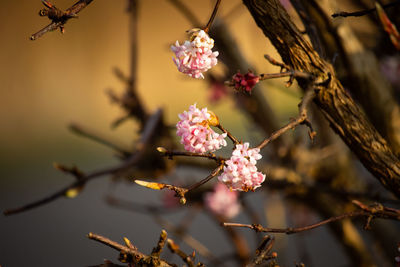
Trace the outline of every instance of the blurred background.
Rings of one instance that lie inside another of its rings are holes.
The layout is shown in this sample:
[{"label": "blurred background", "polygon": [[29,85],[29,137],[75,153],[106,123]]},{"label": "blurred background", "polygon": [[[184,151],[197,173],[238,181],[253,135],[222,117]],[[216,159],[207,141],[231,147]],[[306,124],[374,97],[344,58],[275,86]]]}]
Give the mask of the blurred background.
[{"label": "blurred background", "polygon": [[[0,96],[1,152],[0,206],[2,210],[22,205],[45,196],[70,183],[74,178],[53,169],[53,162],[79,166],[85,172],[113,165],[117,162],[112,150],[70,132],[67,126],[73,122],[113,140],[120,145],[131,147],[137,136],[137,125],[129,121],[113,131],[110,127],[111,122],[123,114],[121,108],[111,103],[105,92],[110,87],[121,93],[125,86],[113,73],[113,67],[118,67],[129,76],[130,58],[129,19],[126,0],[109,1],[95,0],[79,14],[79,18],[70,20],[63,35],[57,31],[49,33],[34,41],[29,40],[29,36],[49,23],[47,17],[38,17],[38,11],[43,8],[41,1],[14,1],[6,0],[1,2],[0,17],[0,32],[2,39],[0,54]],[[90,231],[103,234],[120,242],[125,235],[145,253],[154,246],[161,228],[149,216],[121,211],[107,205],[103,197],[111,190],[116,190],[115,194],[136,201],[159,201],[159,194],[131,186],[127,183],[110,188],[110,181],[105,177],[92,181],[76,199],[61,199],[36,209],[20,214],[0,218],[0,266],[84,266],[101,263],[105,257],[115,261],[118,253],[87,239],[85,235]],[[185,32],[192,26],[179,11],[167,1],[148,0],[139,2],[139,30],[138,91],[148,109],[164,108],[167,121],[174,125],[177,121],[177,115],[196,102],[201,106],[208,106],[223,119],[225,126],[244,138],[246,122],[228,98],[214,106],[208,104],[209,93],[208,83],[202,80],[194,80],[178,72],[172,61],[172,53],[169,48],[176,40],[182,41],[188,37]],[[227,16],[227,22],[234,35],[240,37],[240,41],[247,59],[267,71],[269,65],[263,58],[263,54],[272,52],[244,6],[237,6],[241,1],[225,1],[217,16]],[[185,1],[205,24],[213,8],[213,1],[194,1]],[[287,119],[288,106],[295,112],[298,99],[291,97],[288,102],[273,101],[278,109],[285,111],[281,116]],[[215,225],[209,235],[202,233],[204,243],[212,247],[218,230]],[[59,0],[53,3],[59,8],[66,9],[75,1]],[[286,94],[277,89],[271,89],[267,93],[277,97]]]},{"label": "blurred background", "polygon": [[[105,92],[109,87],[120,93],[126,87],[113,73],[112,68],[117,67],[128,75],[130,66],[129,19],[126,0],[95,0],[79,14],[79,19],[72,19],[65,25],[65,34],[51,32],[34,41],[29,40],[30,35],[49,23],[48,19],[37,15],[42,6],[41,1],[3,0],[0,9],[0,34],[2,38],[0,53],[0,123],[1,127],[0,138],[1,155],[0,166],[0,210],[13,208],[41,198],[69,184],[74,178],[53,169],[53,162],[77,166],[85,172],[113,165],[117,162],[112,150],[70,132],[67,126],[72,122],[130,148],[136,139],[138,126],[131,120],[114,130],[109,125],[124,113],[121,108],[111,103]],[[87,232],[99,233],[119,242],[126,235],[142,252],[150,252],[157,240],[162,227],[147,215],[119,210],[106,204],[103,198],[109,193],[140,203],[160,203],[160,194],[132,186],[127,182],[115,184],[104,177],[90,182],[79,196],[73,199],[59,199],[45,206],[20,214],[0,218],[0,265],[4,267],[23,266],[87,266],[101,263],[105,257],[116,262],[117,252],[87,239]],[[252,125],[237,110],[232,100],[227,98],[217,104],[209,104],[210,92],[208,81],[192,79],[178,72],[172,61],[172,53],[169,48],[176,40],[183,41],[187,36],[185,31],[193,27],[169,1],[148,0],[139,2],[139,26],[138,91],[148,109],[164,108],[166,119],[173,126],[177,121],[177,115],[194,103],[201,107],[207,106],[219,116],[225,127],[244,140],[258,140],[263,137],[256,131],[248,132]],[[217,15],[224,18],[247,60],[260,72],[276,72],[280,69],[269,65],[262,55],[268,54],[277,59],[278,55],[255,24],[240,0],[224,1]],[[265,82],[264,96],[268,98],[280,121],[285,122],[296,113],[300,95],[295,87],[286,89],[282,80]],[[230,252],[230,246],[216,224],[206,214],[200,213],[189,231],[218,256]],[[300,242],[306,244],[315,236],[325,241],[315,248],[314,262],[317,267],[322,259],[326,267],[346,264],[346,258],[324,229],[317,229]],[[184,1],[205,25],[212,10],[214,1],[191,1]],[[301,254],[284,235],[277,247],[285,247],[279,258],[281,265],[291,264]],[[271,217],[279,227],[285,212],[277,196],[272,195],[269,204]],[[172,222],[179,223],[186,208],[166,216]],[[65,10],[75,2],[68,0],[58,0],[53,4]],[[173,174],[185,178],[189,170],[182,168]],[[248,197],[256,204],[261,198],[256,193]],[[242,231],[248,239],[254,239],[254,234],[249,231]],[[218,74],[225,70],[222,63],[213,71]],[[199,172],[195,174],[200,179],[208,174]],[[243,222],[249,220],[240,215],[236,220]],[[334,263],[325,260],[335,257]],[[188,253],[192,251],[189,247],[184,246]]]}]

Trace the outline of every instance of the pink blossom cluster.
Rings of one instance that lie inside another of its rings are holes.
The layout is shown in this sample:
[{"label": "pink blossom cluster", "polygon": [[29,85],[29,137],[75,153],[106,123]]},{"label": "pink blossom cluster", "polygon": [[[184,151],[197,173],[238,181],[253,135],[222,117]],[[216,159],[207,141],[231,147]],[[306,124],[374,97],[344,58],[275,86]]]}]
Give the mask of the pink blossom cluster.
[{"label": "pink blossom cluster", "polygon": [[235,149],[232,154],[231,158],[225,162],[223,173],[218,177],[219,181],[224,183],[233,190],[246,191],[250,190],[253,191],[257,188],[261,186],[265,179],[265,175],[257,171],[256,162],[263,157],[259,153],[260,149],[257,148],[249,149],[249,143],[245,142],[247,143],[241,144],[237,144]]},{"label": "pink blossom cluster", "polygon": [[205,72],[217,64],[218,51],[213,52],[212,49],[214,45],[214,41],[204,30],[194,31],[189,41],[185,41],[181,46],[177,40],[175,44],[171,46],[171,50],[175,53],[176,58],[172,58],[177,67],[179,71],[190,76],[194,78],[204,78],[203,72]]},{"label": "pink blossom cluster", "polygon": [[209,124],[211,120],[215,119],[215,114],[213,117],[206,107],[200,110],[196,106],[196,104],[189,106],[189,111],[185,111],[178,115],[180,119],[176,126],[177,128],[177,135],[181,137],[181,142],[184,146],[185,150],[192,152],[200,153],[211,152],[219,149],[223,146],[227,145],[225,139],[227,135],[226,133],[220,134],[216,133],[210,128]]},{"label": "pink blossom cluster", "polygon": [[227,186],[221,183],[217,183],[214,188],[214,191],[206,194],[205,197],[205,203],[208,209],[217,215],[221,216],[227,219],[233,218],[238,214],[240,209],[240,205],[238,202],[238,192],[230,190]]},{"label": "pink blossom cluster", "polygon": [[240,90],[245,91],[251,93],[251,92],[254,87],[259,81],[259,76],[258,76],[254,74],[250,71],[244,75],[242,74],[238,71],[232,78],[234,86],[236,90]]}]

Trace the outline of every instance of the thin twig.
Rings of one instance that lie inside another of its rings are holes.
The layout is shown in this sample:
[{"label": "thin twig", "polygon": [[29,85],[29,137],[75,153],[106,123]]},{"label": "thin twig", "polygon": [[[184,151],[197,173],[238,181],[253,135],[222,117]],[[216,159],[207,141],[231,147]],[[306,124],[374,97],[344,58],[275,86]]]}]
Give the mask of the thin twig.
[{"label": "thin twig", "polygon": [[298,71],[288,71],[286,72],[275,73],[269,74],[261,74],[257,76],[261,77],[259,79],[260,81],[269,79],[287,77],[300,78],[307,79],[311,79],[312,77],[312,75],[304,72]]},{"label": "thin twig", "polygon": [[[347,17],[352,16],[354,17],[363,16],[367,14],[372,13],[376,11],[376,8],[372,8],[370,9],[353,12],[343,12],[345,11],[335,13],[331,15],[333,18],[340,17]],[[400,4],[400,1],[398,0],[384,5],[382,5],[383,8],[387,8]]]},{"label": "thin twig", "polygon": [[78,125],[74,123],[71,123],[68,128],[74,133],[87,138],[104,145],[109,147],[115,150],[125,157],[127,157],[132,154],[131,153],[131,152],[124,149],[110,141],[97,135],[97,134],[92,133]]},{"label": "thin twig", "polygon": [[251,263],[246,266],[247,267],[254,267],[260,265],[265,261],[268,261],[273,259],[277,257],[277,253],[275,252],[271,252],[271,250],[274,244],[274,237],[269,235],[266,235],[259,246],[256,250],[256,254]]},{"label": "thin twig", "polygon": [[217,13],[219,7],[221,2],[221,0],[217,0],[217,1],[214,8],[211,16],[207,24],[204,29],[205,32],[208,33],[213,22]]},{"label": "thin twig", "polygon": [[219,124],[215,127],[217,127],[222,131],[227,134],[227,135],[232,141],[235,145],[240,143],[237,139],[236,137],[235,137],[227,130],[220,124]]},{"label": "thin twig", "polygon": [[[307,107],[314,97],[314,92],[310,87],[310,89],[306,91],[301,102],[299,106],[299,114],[297,118],[293,120],[285,126],[274,132],[271,136],[267,138],[259,144],[256,148],[262,149],[263,148],[286,132],[290,129],[292,129],[298,126],[298,125],[306,123],[309,128],[311,125],[307,120]],[[313,128],[310,128],[311,132],[310,137],[313,137],[314,133],[312,129]]]},{"label": "thin twig", "polygon": [[[49,11],[47,15],[52,21],[51,23],[37,32],[31,35],[30,38],[31,40],[35,40],[42,36],[43,35],[48,32],[53,31],[59,28],[61,29],[61,32],[63,32],[63,27],[66,22],[71,18],[74,18],[79,12],[93,1],[94,0],[79,0],[79,1],[65,11],[57,12],[57,16],[51,16]],[[61,11],[56,8],[56,7],[51,5],[50,3],[46,1],[42,1],[49,9],[47,10],[54,10]],[[39,13],[43,15],[43,10]]]},{"label": "thin twig", "polygon": [[185,253],[181,250],[180,249],[179,245],[176,244],[173,240],[169,239],[168,238],[167,243],[168,247],[172,253],[173,253],[179,256],[184,262],[188,264],[189,267],[194,267],[194,264],[191,258]]},{"label": "thin twig", "polygon": [[[312,74],[295,70],[293,69],[288,65],[284,63],[278,61],[266,54],[265,53],[264,57],[269,63],[273,65],[281,67],[280,72],[282,74],[261,74],[260,76],[260,80],[263,80],[273,78],[278,78],[288,76],[290,77],[289,81],[286,84],[287,87],[291,86],[295,78],[305,79],[310,81],[314,80],[314,76]],[[287,70],[284,73],[283,70]]]},{"label": "thin twig", "polygon": [[130,82],[126,88],[124,95],[120,99],[120,105],[124,108],[127,113],[126,117],[122,118],[118,121],[114,122],[112,126],[116,127],[126,120],[125,118],[130,117],[137,118],[143,128],[149,116],[148,112],[144,104],[137,91],[138,61],[138,12],[139,0],[129,0],[129,7],[128,11],[130,15],[130,49],[131,53],[130,58]]},{"label": "thin twig", "polygon": [[197,188],[206,183],[219,174],[222,170],[224,166],[224,165],[223,161],[211,174],[204,179],[188,187],[187,190],[188,192]]},{"label": "thin twig", "polygon": [[170,267],[174,266],[156,256],[149,256],[144,254],[137,250],[137,248],[132,245],[129,240],[125,238],[126,246],[122,245],[103,236],[94,233],[90,233],[86,236],[90,239],[97,241],[110,247],[120,252],[121,253],[120,258],[122,255],[123,260],[134,264],[138,264],[138,266],[153,266],[166,267]]},{"label": "thin twig", "polygon": [[91,233],[90,233],[86,236],[90,239],[97,241],[110,247],[124,253],[132,255],[139,255],[143,257],[145,255],[136,250],[120,244],[105,237],[97,234]]},{"label": "thin twig", "polygon": [[53,163],[53,167],[56,169],[61,171],[72,175],[76,177],[75,178],[79,180],[83,178],[84,177],[85,177],[84,171],[83,173],[77,166],[68,167],[62,164],[57,163]]},{"label": "thin twig", "polygon": [[107,93],[112,101],[120,105],[125,110],[126,114],[113,122],[111,126],[114,129],[130,118],[135,118],[139,120],[141,129],[144,126],[149,116],[149,114],[144,104],[137,91],[137,69],[138,47],[138,0],[129,0],[129,6],[128,10],[130,17],[130,46],[131,50],[130,61],[130,76],[128,77],[121,72],[118,68],[114,68],[114,73],[121,81],[125,83],[126,87],[125,91],[122,96],[117,96],[112,90],[108,90]]},{"label": "thin twig", "polygon": [[135,182],[136,183],[142,186],[155,190],[160,190],[167,189],[175,192],[175,196],[178,197],[181,204],[186,204],[186,196],[185,198],[186,193],[195,189],[207,182],[216,176],[222,170],[224,166],[223,160],[220,164],[212,173],[202,180],[186,188],[169,184],[155,182],[151,182],[140,180],[134,180]]},{"label": "thin twig", "polygon": [[210,152],[206,153],[200,153],[184,151],[176,151],[168,150],[162,147],[157,147],[158,151],[170,159],[171,159],[175,156],[195,157],[207,158],[215,161],[219,163],[220,162],[224,160],[225,160],[225,158],[217,156],[213,153]]},{"label": "thin twig", "polygon": [[258,224],[251,224],[229,223],[223,223],[223,226],[228,227],[241,227],[253,229],[257,232],[278,233],[292,234],[307,231],[322,226],[326,224],[348,218],[365,217],[371,217],[383,218],[387,219],[400,220],[400,210],[395,209],[386,207],[379,205],[368,206],[358,201],[353,201],[354,204],[358,206],[361,210],[357,211],[353,211],[336,216],[330,218],[307,226],[294,228],[266,228]]},{"label": "thin twig", "polygon": [[159,240],[156,247],[154,247],[152,251],[151,256],[159,258],[163,248],[164,248],[165,242],[167,238],[167,232],[164,230],[162,230],[160,234]]},{"label": "thin twig", "polygon": [[266,54],[265,53],[264,58],[268,61],[273,65],[281,67],[282,71],[284,69],[289,70],[293,69],[289,66],[283,63],[276,60],[270,56]]},{"label": "thin twig", "polygon": [[281,233],[290,234],[297,233],[313,229],[329,223],[347,218],[353,218],[358,217],[369,216],[370,214],[366,212],[362,211],[354,211],[330,218],[326,220],[313,224],[304,227],[292,228],[291,227],[287,228],[266,228],[262,226],[259,224],[252,224],[230,223],[223,223],[223,226],[228,227],[240,227],[249,228],[255,230],[256,232],[277,233]]}]

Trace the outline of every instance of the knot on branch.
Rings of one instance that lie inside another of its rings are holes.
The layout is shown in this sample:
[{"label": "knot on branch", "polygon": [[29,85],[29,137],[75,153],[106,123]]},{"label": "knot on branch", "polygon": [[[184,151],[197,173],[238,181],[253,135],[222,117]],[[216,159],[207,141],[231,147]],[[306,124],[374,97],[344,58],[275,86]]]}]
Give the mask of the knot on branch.
[{"label": "knot on branch", "polygon": [[252,228],[257,232],[263,232],[264,229],[262,225],[258,224],[252,224]]},{"label": "knot on branch", "polygon": [[42,1],[43,4],[46,8],[40,10],[39,12],[39,16],[46,16],[53,22],[61,22],[65,23],[68,19],[73,18],[77,18],[77,15],[74,13],[69,12],[71,11],[63,11],[59,9],[54,5],[47,1],[43,0]]}]

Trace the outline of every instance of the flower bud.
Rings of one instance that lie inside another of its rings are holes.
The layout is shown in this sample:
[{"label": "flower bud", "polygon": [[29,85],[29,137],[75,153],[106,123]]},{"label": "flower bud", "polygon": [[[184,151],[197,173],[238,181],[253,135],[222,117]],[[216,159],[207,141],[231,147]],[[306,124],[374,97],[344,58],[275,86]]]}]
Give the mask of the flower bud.
[{"label": "flower bud", "polygon": [[208,111],[209,115],[210,113],[210,118],[207,120],[209,125],[214,126],[218,126],[219,124],[219,120],[215,113],[211,111]]}]

